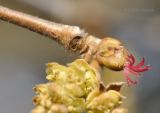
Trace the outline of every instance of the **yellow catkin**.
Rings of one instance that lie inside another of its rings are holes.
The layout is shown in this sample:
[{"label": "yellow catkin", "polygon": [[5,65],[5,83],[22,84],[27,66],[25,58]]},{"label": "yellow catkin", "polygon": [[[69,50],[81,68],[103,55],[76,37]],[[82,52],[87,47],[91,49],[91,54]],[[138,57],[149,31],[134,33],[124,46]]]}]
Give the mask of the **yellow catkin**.
[{"label": "yellow catkin", "polygon": [[73,62],[67,66],[63,66],[57,63],[51,63],[47,64],[47,68],[46,71],[47,75],[46,78],[50,81],[47,83],[37,85],[34,89],[36,95],[33,99],[33,101],[36,107],[30,112],[33,113],[110,113],[122,103],[122,97],[120,93],[118,91],[114,90],[107,90],[101,91],[99,87],[101,85],[100,84],[97,78],[96,73],[92,67],[84,60],[82,59],[78,59]]}]

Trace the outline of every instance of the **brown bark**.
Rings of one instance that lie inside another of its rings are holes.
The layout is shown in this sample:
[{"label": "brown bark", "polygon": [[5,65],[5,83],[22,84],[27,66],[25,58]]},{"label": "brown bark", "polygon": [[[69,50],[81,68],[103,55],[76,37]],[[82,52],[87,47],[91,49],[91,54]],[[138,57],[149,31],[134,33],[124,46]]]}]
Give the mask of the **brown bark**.
[{"label": "brown bark", "polygon": [[42,35],[44,35],[52,39],[54,39],[58,41],[60,43],[65,47],[71,49],[72,51],[76,51],[82,49],[84,46],[85,41],[81,40],[82,38],[84,39],[87,35],[87,33],[86,33],[78,27],[77,26],[73,26],[65,25],[53,22],[38,18],[38,17],[33,16],[20,12],[14,10],[1,6],[0,7],[0,19],[17,25],[28,29],[32,31],[36,32]]}]

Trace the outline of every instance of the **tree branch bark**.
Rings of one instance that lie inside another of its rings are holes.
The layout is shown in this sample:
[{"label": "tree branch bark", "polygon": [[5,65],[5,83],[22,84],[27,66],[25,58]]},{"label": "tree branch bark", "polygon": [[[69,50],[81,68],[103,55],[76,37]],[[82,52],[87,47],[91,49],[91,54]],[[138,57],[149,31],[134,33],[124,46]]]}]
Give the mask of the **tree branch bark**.
[{"label": "tree branch bark", "polygon": [[66,48],[72,51],[78,51],[84,59],[92,65],[96,70],[100,69],[100,66],[104,66],[109,68],[113,70],[122,70],[126,61],[128,54],[128,53],[124,47],[122,46],[121,42],[117,40],[110,37],[107,37],[103,39],[96,38],[95,36],[90,35],[83,30],[76,26],[72,26],[60,24],[42,19],[41,19],[37,17],[26,14],[1,6],[0,7],[0,19],[17,25],[46,36],[57,41],[61,44]]},{"label": "tree branch bark", "polygon": [[[56,40],[60,43],[65,47],[70,49],[74,51],[82,50],[84,49],[85,41],[83,40],[80,41],[80,39],[86,39],[84,38],[88,36],[88,34],[84,32],[85,31],[76,26],[72,26],[60,24],[53,22],[38,18],[38,17],[33,16],[26,14],[1,6],[0,7],[0,19],[17,25],[28,29],[32,31],[36,32],[42,35],[44,35],[52,39]],[[76,42],[81,41],[78,43]]]}]

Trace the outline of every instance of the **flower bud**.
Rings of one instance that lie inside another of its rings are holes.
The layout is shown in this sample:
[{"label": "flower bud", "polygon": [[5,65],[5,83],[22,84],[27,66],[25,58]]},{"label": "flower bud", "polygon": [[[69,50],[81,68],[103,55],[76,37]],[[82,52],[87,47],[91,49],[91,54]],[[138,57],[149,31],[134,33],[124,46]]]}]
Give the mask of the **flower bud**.
[{"label": "flower bud", "polygon": [[119,40],[109,37],[105,37],[107,38],[102,39],[98,46],[98,52],[96,53],[96,57],[98,61],[101,65],[103,65],[108,68],[114,70],[122,70],[124,65],[125,64],[128,53],[127,51]]}]

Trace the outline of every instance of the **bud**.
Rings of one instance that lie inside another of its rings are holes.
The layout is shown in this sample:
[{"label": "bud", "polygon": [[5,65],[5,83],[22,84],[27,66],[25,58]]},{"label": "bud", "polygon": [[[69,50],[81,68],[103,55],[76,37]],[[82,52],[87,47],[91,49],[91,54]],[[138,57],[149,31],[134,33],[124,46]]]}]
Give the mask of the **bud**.
[{"label": "bud", "polygon": [[122,70],[124,65],[125,64],[128,53],[127,51],[119,40],[109,37],[105,37],[107,38],[102,39],[98,46],[98,50],[97,48],[98,52],[96,54],[97,61],[102,65],[103,65],[108,68],[114,70]]}]

